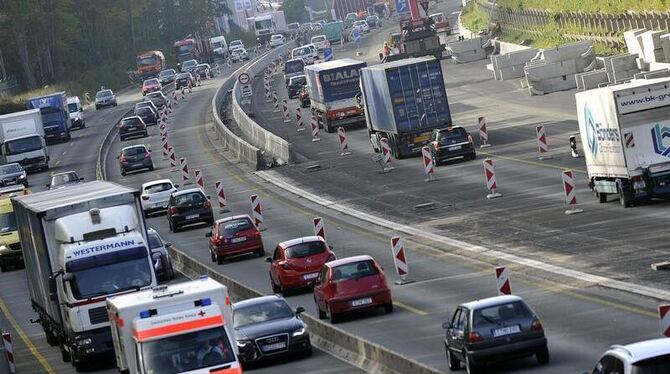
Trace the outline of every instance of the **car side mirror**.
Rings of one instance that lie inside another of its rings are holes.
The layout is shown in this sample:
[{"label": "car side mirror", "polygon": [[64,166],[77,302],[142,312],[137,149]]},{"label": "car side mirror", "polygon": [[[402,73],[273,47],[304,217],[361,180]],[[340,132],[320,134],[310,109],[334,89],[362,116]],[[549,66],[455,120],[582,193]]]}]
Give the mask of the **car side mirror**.
[{"label": "car side mirror", "polygon": [[451,323],[449,322],[446,322],[442,323],[442,328],[445,330],[451,329],[452,327]]},{"label": "car side mirror", "polygon": [[265,261],[268,263],[272,263],[273,261],[272,257],[267,257]]},{"label": "car side mirror", "polygon": [[205,237],[212,237],[212,233],[211,232],[207,232],[206,234],[205,232]]},{"label": "car side mirror", "polygon": [[208,200],[211,199],[210,195],[207,195],[206,197]]},{"label": "car side mirror", "polygon": [[305,312],[305,309],[303,307],[299,306],[298,306],[295,311],[296,314],[300,314]]},{"label": "car side mirror", "polygon": [[67,282],[74,280],[74,274],[70,273],[66,273],[64,274],[63,275],[63,280]]},{"label": "car side mirror", "polygon": [[328,247],[331,251],[335,249],[334,248],[332,245],[328,245]]},{"label": "car side mirror", "polygon": [[46,186],[45,184],[46,188],[50,188],[50,184],[46,184]]},{"label": "car side mirror", "polygon": [[165,248],[170,248],[172,245],[172,243],[170,242],[165,242],[164,245]]},{"label": "car side mirror", "polygon": [[80,177],[79,180],[80,181],[84,181],[84,177]]},{"label": "car side mirror", "polygon": [[83,112],[83,108],[80,108],[79,111],[82,112]]}]

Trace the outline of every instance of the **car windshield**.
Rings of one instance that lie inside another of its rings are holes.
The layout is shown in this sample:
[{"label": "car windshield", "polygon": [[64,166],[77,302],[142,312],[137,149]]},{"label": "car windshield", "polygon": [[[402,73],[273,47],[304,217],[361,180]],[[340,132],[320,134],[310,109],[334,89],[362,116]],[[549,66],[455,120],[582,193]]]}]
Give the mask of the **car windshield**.
[{"label": "car windshield", "polygon": [[233,318],[234,324],[234,328],[238,328],[259,323],[275,320],[292,318],[294,316],[293,312],[287,303],[283,300],[275,300],[239,308],[234,308]]},{"label": "car windshield", "polygon": [[220,366],[234,361],[235,357],[225,330],[222,326],[140,343],[142,365],[144,368],[143,372],[148,373],[172,374],[184,372],[189,372],[204,368],[209,368],[213,366]]},{"label": "car windshield", "polygon": [[151,79],[144,81],[144,85],[158,85],[159,83],[158,79]]},{"label": "car windshield", "polygon": [[475,328],[480,328],[484,326],[489,326],[502,325],[511,320],[532,318],[532,314],[523,301],[514,301],[516,302],[507,303],[484,308],[473,311],[473,324]]},{"label": "car windshield", "polygon": [[274,40],[278,40],[282,38],[282,36],[280,35],[272,35],[271,39],[272,38]]},{"label": "car windshield", "polygon": [[631,369],[631,374],[663,374],[670,373],[670,354],[667,354],[659,356],[639,361],[633,364]]},{"label": "car windshield", "polygon": [[186,79],[190,78],[190,74],[186,73],[182,73],[177,76],[177,79],[182,80],[182,79]]},{"label": "car windshield", "polygon": [[96,98],[108,98],[112,96],[113,94],[111,90],[103,90],[105,91],[100,91],[96,94]]},{"label": "car windshield", "polygon": [[285,67],[284,68],[285,74],[289,74],[302,73],[304,70],[304,63],[301,61],[290,61],[285,63]]},{"label": "car windshield", "polygon": [[141,107],[137,109],[135,114],[140,115],[147,116],[153,114],[153,110],[149,107],[148,107],[144,106],[146,107]]},{"label": "car windshield", "polygon": [[52,176],[51,181],[51,186],[55,186],[79,181],[79,179],[76,173],[65,173],[63,174],[59,174]]},{"label": "car windshield", "polygon": [[297,244],[286,249],[286,254],[287,258],[293,259],[302,258],[318,254],[326,251],[326,246],[324,242],[317,241],[310,242]]},{"label": "car windshield", "polygon": [[17,226],[15,217],[15,213],[12,211],[13,212],[9,212],[0,214],[0,233],[5,233],[15,231],[17,230]]},{"label": "car windshield", "polygon": [[143,147],[131,147],[133,148],[128,148],[123,150],[122,152],[124,156],[133,156],[142,155],[146,153],[147,152],[145,148]]},{"label": "car windshield", "polygon": [[157,63],[158,59],[158,56],[154,55],[150,55],[152,56],[138,58],[137,62],[139,66],[153,65]]},{"label": "car windshield", "polygon": [[253,226],[250,220],[246,218],[241,219],[237,219],[229,221],[223,222],[219,225],[219,235],[226,237],[231,236],[238,232],[245,230],[251,229]]},{"label": "car windshield", "polygon": [[465,141],[467,137],[467,133],[465,129],[461,128],[454,128],[450,131],[440,131],[438,141],[441,144],[448,144],[460,142]]},{"label": "car windshield", "polygon": [[243,53],[243,49],[241,48],[236,48],[238,49],[234,49],[232,52],[233,55],[238,55]]},{"label": "car windshield", "polygon": [[339,281],[364,277],[378,274],[379,272],[372,260],[366,260],[362,261],[356,262],[340,265],[333,269],[333,281]]},{"label": "car windshield", "polygon": [[192,192],[190,193],[186,193],[179,195],[175,196],[175,205],[200,204],[206,200],[204,195],[199,192]]},{"label": "car windshield", "polygon": [[193,60],[189,60],[185,62],[184,61],[183,66],[185,68],[189,68],[197,65],[197,61]]},{"label": "car windshield", "polygon": [[11,140],[5,142],[5,155],[14,155],[38,150],[42,148],[42,144],[40,136],[33,136],[31,137],[23,138]]},{"label": "car windshield", "polygon": [[8,165],[4,165],[0,166],[0,175],[4,175],[16,173],[22,171],[20,165],[16,164],[6,164]]},{"label": "car windshield", "polygon": [[[152,279],[151,274],[152,270],[145,247],[137,247],[128,249],[105,253],[71,260],[66,263],[66,272],[72,274],[73,278],[69,283],[74,297],[79,300],[123,291],[131,289],[138,289],[150,285]],[[89,248],[78,250],[83,253]],[[105,274],[104,278],[101,274]]]},{"label": "car windshield", "polygon": [[152,99],[164,99],[164,97],[161,92],[153,92],[149,94],[147,94],[147,98]]},{"label": "car windshield", "polygon": [[141,119],[138,117],[133,117],[131,118],[127,118],[122,120],[122,124],[127,126],[128,125],[132,126],[137,125],[141,123]]},{"label": "car windshield", "polygon": [[187,44],[178,47],[178,52],[181,53],[187,53],[191,52],[194,48],[195,47],[194,44]]},{"label": "car windshield", "polygon": [[56,122],[61,120],[61,113],[58,109],[54,108],[41,108],[40,111],[42,118],[43,122],[45,123],[49,123]]},{"label": "car windshield", "polygon": [[292,87],[302,87],[305,83],[306,85],[306,78],[303,76],[299,76],[301,77],[294,77],[290,79],[290,81],[289,85]]},{"label": "car windshield", "polygon": [[78,107],[76,103],[72,103],[68,104],[68,111],[69,113],[73,113],[78,112]]},{"label": "car windshield", "polygon": [[235,48],[242,47],[243,45],[243,43],[239,40],[234,40],[236,41],[232,41],[229,46],[231,48]]},{"label": "car windshield", "polygon": [[169,77],[175,75],[176,72],[175,71],[171,69],[172,70],[165,70],[160,72],[159,75],[160,78]]},{"label": "car windshield", "polygon": [[317,43],[322,42],[326,40],[326,37],[324,36],[316,36],[318,37],[314,37],[311,39],[312,43]]},{"label": "car windshield", "polygon": [[148,240],[150,249],[155,249],[163,246],[160,238],[158,234],[154,231],[148,231]]},{"label": "car windshield", "polygon": [[168,191],[172,189],[173,185],[171,183],[165,182],[163,183],[159,183],[150,185],[145,187],[144,190],[145,193],[150,194]]}]

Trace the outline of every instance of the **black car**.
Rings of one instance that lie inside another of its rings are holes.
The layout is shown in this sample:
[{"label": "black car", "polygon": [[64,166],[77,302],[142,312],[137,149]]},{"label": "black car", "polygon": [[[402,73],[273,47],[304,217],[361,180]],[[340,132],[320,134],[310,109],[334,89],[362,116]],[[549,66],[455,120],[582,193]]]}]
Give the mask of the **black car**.
[{"label": "black car", "polygon": [[466,369],[469,374],[488,371],[482,371],[483,367],[488,363],[535,355],[539,364],[547,364],[549,360],[549,352],[543,326],[540,320],[528,305],[519,296],[505,295],[462,304],[457,308],[450,322],[442,324],[446,331],[445,343],[448,365],[451,370],[458,370],[461,366],[461,361],[465,363]]},{"label": "black car", "polygon": [[194,84],[194,79],[191,73],[181,73],[177,75],[176,82],[176,89],[181,89],[182,87],[187,88],[190,81],[192,87]]},{"label": "black car", "polygon": [[278,295],[271,295],[244,300],[233,304],[233,321],[239,354],[239,359],[243,364],[261,360],[281,355],[294,354],[311,355],[312,349],[307,327],[299,316],[305,310],[299,306],[294,312],[285,299]]},{"label": "black car", "polygon": [[143,106],[138,108],[136,107],[133,114],[141,118],[143,122],[147,125],[156,125],[158,118],[157,113],[151,107],[147,106]]},{"label": "black car", "polygon": [[155,91],[157,92],[152,92],[146,95],[147,100],[151,101],[159,110],[165,107],[167,103],[167,100],[164,94],[160,91]]},{"label": "black car", "polygon": [[0,165],[0,185],[2,187],[11,185],[20,184],[27,188],[29,185],[26,171],[23,168],[20,164],[16,163],[9,163],[11,164]]},{"label": "black car", "polygon": [[172,193],[168,205],[167,216],[169,227],[172,232],[177,232],[182,226],[200,223],[205,223],[210,226],[214,223],[213,213],[209,199],[201,189],[197,188],[186,189]]},{"label": "black car", "polygon": [[175,81],[177,72],[173,69],[167,69],[160,72],[158,78],[160,83],[164,86]]},{"label": "black car", "polygon": [[289,82],[287,87],[288,95],[289,99],[293,99],[299,96],[302,88],[306,83],[306,79],[305,75],[292,76],[294,77],[289,78]]},{"label": "black car", "polygon": [[123,141],[127,138],[136,136],[147,137],[148,135],[147,127],[141,117],[137,116],[130,116],[122,119],[119,124],[119,136],[121,141]]},{"label": "black car", "polygon": [[209,75],[211,78],[211,68],[209,64],[205,63],[201,63],[196,66],[195,71],[194,73],[199,75],[201,79],[202,78],[206,78],[209,71]]},{"label": "black car", "polygon": [[460,157],[472,160],[476,158],[476,153],[471,135],[463,128],[459,126],[449,126],[445,128],[433,130],[429,142],[429,146],[431,150],[433,161],[436,166],[449,159]]},{"label": "black car", "polygon": [[154,168],[151,156],[151,151],[144,145],[135,145],[123,148],[119,156],[120,169],[122,176],[126,176],[127,172],[145,169],[150,171],[154,171]]},{"label": "black car", "polygon": [[151,251],[152,259],[156,275],[159,281],[168,281],[174,279],[175,274],[167,248],[171,247],[172,244],[168,242],[164,242],[158,233],[153,228],[149,228],[147,231],[148,242]]}]

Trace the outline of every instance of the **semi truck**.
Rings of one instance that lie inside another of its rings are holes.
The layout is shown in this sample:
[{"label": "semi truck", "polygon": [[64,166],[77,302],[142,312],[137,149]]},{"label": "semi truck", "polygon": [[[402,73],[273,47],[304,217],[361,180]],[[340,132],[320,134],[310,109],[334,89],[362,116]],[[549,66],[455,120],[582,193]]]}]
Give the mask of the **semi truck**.
[{"label": "semi truck", "polygon": [[231,303],[226,286],[202,275],[199,279],[172,285],[163,285],[128,295],[112,296],[107,299],[107,310],[111,320],[117,366],[120,373],[146,374],[187,372],[192,373],[241,373],[241,369],[237,356],[237,349],[233,327]]},{"label": "semi truck", "polygon": [[362,109],[357,103],[356,97],[361,94],[359,79],[361,69],[366,67],[367,63],[347,58],[306,66],[304,68],[311,105],[317,116],[319,126],[324,128],[329,133],[335,131],[338,127],[365,123],[365,116]]},{"label": "semi truck", "polygon": [[361,69],[361,86],[363,103],[370,140],[375,151],[380,152],[380,138],[387,138],[393,156],[398,159],[420,153],[422,147],[428,143],[432,130],[448,126],[452,121],[440,61],[431,56],[413,58],[381,64]]},{"label": "semi truck", "polygon": [[635,203],[656,197],[663,198],[670,198],[670,100],[670,78],[635,80],[630,82],[581,92],[575,95],[580,133],[587,169],[589,185],[600,203],[605,203],[610,195],[617,195],[622,206],[628,207]]},{"label": "semi truck", "polygon": [[142,78],[144,80],[158,77],[159,73],[166,68],[165,58],[163,52],[156,50],[152,50],[154,51],[149,51],[139,54],[136,59],[138,72]]},{"label": "semi truck", "polygon": [[288,29],[283,11],[269,11],[271,12],[262,13],[248,19],[249,23],[252,24],[258,42],[262,44],[268,42],[273,34],[284,34],[289,35]]},{"label": "semi truck", "polygon": [[209,43],[201,38],[199,34],[196,34],[188,36],[173,43],[173,54],[178,63],[178,67],[180,67],[182,63],[188,60],[194,59],[201,63],[206,62],[210,62],[210,52],[211,52]]},{"label": "semi truck", "polygon": [[52,346],[60,345],[63,362],[71,361],[77,370],[83,369],[91,362],[113,356],[113,342],[105,301],[107,297],[153,287],[157,284],[147,240],[147,232],[138,190],[102,180],[74,185],[67,188],[51,190],[12,198],[26,270],[28,290],[32,306],[45,333],[47,342]]},{"label": "semi truck", "polygon": [[71,138],[70,134],[71,122],[68,112],[67,105],[67,97],[64,91],[43,96],[29,98],[26,102],[27,109],[39,109],[41,113],[45,136],[46,141],[54,140],[68,142]]},{"label": "semi truck", "polygon": [[49,154],[44,135],[44,127],[42,123],[42,116],[39,109],[33,109],[24,111],[12,113],[0,116],[0,163],[4,164],[16,162],[20,164],[25,170],[41,170],[46,171],[49,167]]},{"label": "semi truck", "polygon": [[367,9],[367,2],[364,0],[333,0],[332,6],[336,19],[340,20],[345,21],[347,14],[352,13],[358,13],[359,11]]}]

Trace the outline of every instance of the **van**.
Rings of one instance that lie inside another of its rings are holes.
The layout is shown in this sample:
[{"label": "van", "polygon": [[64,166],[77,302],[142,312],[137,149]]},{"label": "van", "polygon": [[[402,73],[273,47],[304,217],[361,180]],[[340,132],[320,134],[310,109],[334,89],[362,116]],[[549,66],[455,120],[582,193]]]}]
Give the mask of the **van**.
[{"label": "van", "polygon": [[69,116],[72,124],[72,128],[76,127],[80,129],[85,127],[85,121],[83,112],[83,108],[81,104],[80,98],[77,96],[67,97],[67,103]]},{"label": "van", "polygon": [[23,255],[17,229],[17,224],[10,197],[15,194],[0,196],[0,271],[5,272],[9,266],[20,267],[24,266]]},{"label": "van", "polygon": [[310,65],[314,63],[319,57],[317,48],[312,44],[307,44],[309,45],[304,45],[293,49],[291,53],[291,59],[296,59],[301,58],[305,64]]},{"label": "van", "polygon": [[300,58],[295,58],[287,61],[284,65],[284,74],[285,84],[288,88],[290,78],[296,76],[304,74],[304,70],[305,64],[304,60]]}]

